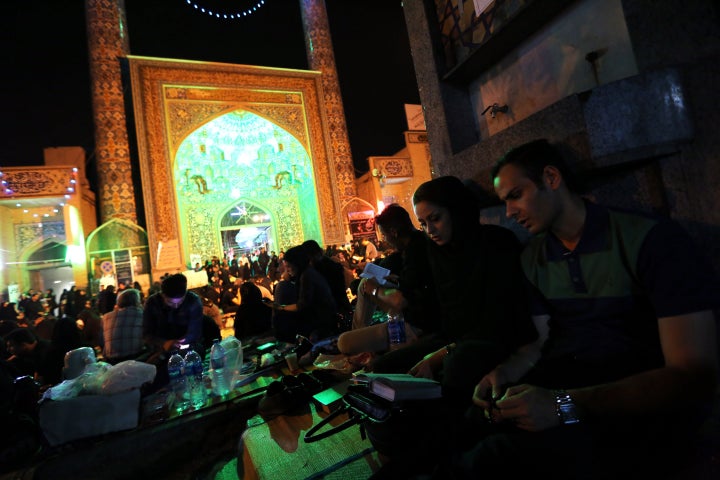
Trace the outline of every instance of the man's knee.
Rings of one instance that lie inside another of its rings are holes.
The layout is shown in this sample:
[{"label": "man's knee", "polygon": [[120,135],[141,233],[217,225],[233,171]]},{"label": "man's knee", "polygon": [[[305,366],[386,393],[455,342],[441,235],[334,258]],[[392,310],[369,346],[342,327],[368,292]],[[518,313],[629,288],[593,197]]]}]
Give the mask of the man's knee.
[{"label": "man's knee", "polygon": [[344,332],[339,335],[337,343],[338,350],[343,354],[352,354],[351,348],[352,344],[351,338],[348,338],[348,332]]}]

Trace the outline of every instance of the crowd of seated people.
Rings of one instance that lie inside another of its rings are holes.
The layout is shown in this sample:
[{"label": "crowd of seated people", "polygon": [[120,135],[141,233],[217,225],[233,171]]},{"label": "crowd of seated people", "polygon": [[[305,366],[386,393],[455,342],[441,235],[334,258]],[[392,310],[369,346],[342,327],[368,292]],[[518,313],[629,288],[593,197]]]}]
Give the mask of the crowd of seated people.
[{"label": "crowd of seated people", "polygon": [[[524,245],[509,228],[480,223],[480,202],[473,189],[456,177],[439,177],[418,186],[412,198],[416,229],[407,210],[392,204],[375,218],[382,241],[361,240],[347,247],[322,245],[314,238],[276,253],[264,250],[230,259],[213,258],[194,269],[208,273],[207,286],[189,291],[184,274],[168,275],[152,286],[143,300],[138,289],[120,289],[111,310],[100,316],[96,299],[75,288],[63,293],[59,302],[39,301],[41,292],[28,292],[16,306],[4,301],[0,314],[4,372],[29,375],[47,386],[62,381],[62,359],[67,350],[89,345],[111,362],[134,357],[158,365],[158,382],[168,381],[161,371],[171,351],[186,343],[204,354],[232,316],[234,336],[244,341],[269,337],[292,343],[300,337],[316,342],[337,336],[340,351],[350,356],[369,350],[375,358],[364,368],[380,373],[407,373],[440,381],[444,400],[439,412],[410,417],[410,421],[374,425],[373,442],[383,447],[384,465],[373,478],[468,478],[513,473],[561,478],[606,478],[621,471],[633,476],[661,472],[676,458],[656,452],[682,452],[692,445],[693,434],[710,413],[718,379],[717,327],[713,311],[720,307],[718,277],[684,231],[672,221],[601,206],[583,198],[559,146],[540,139],[510,151],[494,166],[492,179],[497,199],[505,204],[508,217],[532,235]],[[404,313],[407,342],[399,348],[390,348],[385,324],[374,321],[373,312]],[[389,284],[357,277],[366,262],[381,263],[390,269]]]},{"label": "crowd of seated people", "polygon": [[[4,469],[16,465],[15,459],[28,458],[37,452],[41,435],[37,420],[37,400],[43,391],[67,379],[66,353],[85,347],[91,347],[99,360],[115,365],[126,360],[149,362],[157,366],[156,381],[143,392],[150,393],[168,381],[166,366],[169,354],[181,345],[189,344],[202,354],[208,353],[213,340],[227,334],[227,319],[234,318],[234,335],[239,338],[271,337],[290,343],[296,342],[298,334],[317,339],[338,334],[343,325],[338,318],[349,313],[351,306],[345,292],[355,276],[354,248],[332,247],[322,250],[316,241],[312,240],[316,249],[328,257],[311,259],[307,249],[299,245],[288,249],[288,262],[284,261],[285,251],[276,252],[263,250],[228,260],[216,258],[195,265],[195,271],[207,272],[207,286],[188,290],[186,277],[182,274],[166,275],[155,281],[145,291],[136,281],[131,288],[123,284],[103,286],[99,289],[73,286],[62,291],[57,299],[51,288],[44,292],[33,290],[22,293],[17,302],[3,301],[0,305],[0,381],[3,424],[13,431],[4,433],[0,451]],[[32,395],[23,397],[36,399],[18,406],[14,404],[21,383],[14,381],[20,377],[28,379]],[[311,263],[327,261],[333,262],[332,291],[329,282]]]},{"label": "crowd of seated people", "polygon": [[675,222],[651,215],[606,207],[585,199],[566,162],[568,148],[539,139],[512,150],[499,160],[491,173],[496,195],[506,206],[507,217],[528,230],[532,238],[523,246],[500,228],[480,224],[476,204],[458,178],[438,177],[420,186],[413,195],[414,214],[428,237],[427,255],[441,313],[435,333],[383,356],[397,361],[383,363],[396,371],[441,380],[443,387],[443,406],[367,429],[388,460],[372,478],[445,478],[468,479],[504,475],[575,479],[656,477],[673,479],[693,459],[700,426],[711,417],[718,384],[717,311],[720,301],[718,276],[687,235]]}]

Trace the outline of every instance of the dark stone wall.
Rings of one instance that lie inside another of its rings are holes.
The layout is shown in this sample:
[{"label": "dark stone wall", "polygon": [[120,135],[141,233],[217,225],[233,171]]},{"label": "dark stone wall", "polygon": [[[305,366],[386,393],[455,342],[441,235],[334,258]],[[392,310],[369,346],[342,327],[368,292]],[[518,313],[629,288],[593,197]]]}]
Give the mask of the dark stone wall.
[{"label": "dark stone wall", "polygon": [[[491,191],[489,172],[494,162],[507,150],[527,141],[542,137],[567,143],[578,155],[576,168],[590,179],[592,197],[602,203],[657,212],[680,221],[720,272],[720,105],[717,89],[720,84],[720,26],[716,2],[705,0],[687,2],[640,0],[623,0],[622,5],[639,72],[636,76],[599,86],[587,92],[571,95],[483,140],[470,129],[459,128],[473,123],[467,84],[443,80],[442,62],[437,49],[437,30],[432,1],[412,0],[404,3],[406,20],[421,99],[425,114],[434,175],[452,175],[476,181],[484,189]],[[501,215],[495,208],[490,216],[497,219]]]}]

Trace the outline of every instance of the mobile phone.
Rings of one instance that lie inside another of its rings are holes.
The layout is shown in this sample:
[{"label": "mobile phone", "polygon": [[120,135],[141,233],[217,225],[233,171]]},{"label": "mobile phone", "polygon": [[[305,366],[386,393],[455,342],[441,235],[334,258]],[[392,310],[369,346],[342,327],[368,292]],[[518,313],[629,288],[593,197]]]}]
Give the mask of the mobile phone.
[{"label": "mobile phone", "polygon": [[259,353],[263,353],[271,350],[277,346],[274,342],[269,342],[264,344],[257,347],[257,352]]}]

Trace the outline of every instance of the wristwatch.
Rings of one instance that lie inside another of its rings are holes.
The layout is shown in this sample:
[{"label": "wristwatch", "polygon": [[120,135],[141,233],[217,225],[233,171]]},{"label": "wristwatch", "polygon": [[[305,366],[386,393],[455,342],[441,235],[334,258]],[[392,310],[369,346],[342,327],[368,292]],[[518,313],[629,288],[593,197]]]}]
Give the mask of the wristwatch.
[{"label": "wristwatch", "polygon": [[571,396],[564,390],[555,390],[556,411],[560,424],[566,425],[578,423],[580,420],[577,410],[577,408]]}]

